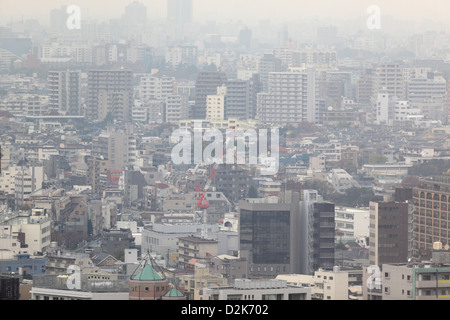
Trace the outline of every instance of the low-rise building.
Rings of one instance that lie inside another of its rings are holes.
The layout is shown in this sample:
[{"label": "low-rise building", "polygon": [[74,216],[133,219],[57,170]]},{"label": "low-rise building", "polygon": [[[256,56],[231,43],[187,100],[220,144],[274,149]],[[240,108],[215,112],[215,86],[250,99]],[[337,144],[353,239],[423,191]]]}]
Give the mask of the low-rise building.
[{"label": "low-rise building", "polygon": [[341,271],[338,266],[332,270],[328,270],[320,269],[315,271],[314,275],[290,274],[284,275],[278,275],[276,279],[285,280],[288,284],[305,287],[311,287],[311,300],[349,300],[349,273],[345,271]]},{"label": "low-rise building", "polygon": [[233,286],[228,286],[213,288],[207,288],[203,289],[203,295],[202,300],[311,300],[311,289],[308,287],[304,287],[288,285],[286,280],[270,279],[272,280],[259,280],[235,279]]}]

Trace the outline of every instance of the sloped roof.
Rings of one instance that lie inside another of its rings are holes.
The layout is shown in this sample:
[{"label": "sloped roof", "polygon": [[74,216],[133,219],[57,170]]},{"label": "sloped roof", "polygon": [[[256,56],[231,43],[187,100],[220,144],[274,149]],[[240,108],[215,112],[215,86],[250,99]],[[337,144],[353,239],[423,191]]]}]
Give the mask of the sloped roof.
[{"label": "sloped roof", "polygon": [[163,280],[163,279],[159,273],[155,271],[155,269],[151,267],[151,266],[147,264],[137,275],[133,277],[133,280],[148,281],[154,281]]},{"label": "sloped roof", "polygon": [[173,288],[163,296],[168,297],[184,297],[184,295],[178,290],[175,288]]}]

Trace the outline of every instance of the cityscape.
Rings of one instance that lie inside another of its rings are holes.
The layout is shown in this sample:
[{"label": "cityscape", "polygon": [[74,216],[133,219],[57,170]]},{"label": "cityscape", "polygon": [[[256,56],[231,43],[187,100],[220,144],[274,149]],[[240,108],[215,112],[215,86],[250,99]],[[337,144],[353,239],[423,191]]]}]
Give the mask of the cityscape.
[{"label": "cityscape", "polygon": [[[0,0],[0,300],[151,300],[183,302],[176,315],[275,314],[265,302],[277,300],[450,300],[450,21],[450,4],[447,0],[411,1],[361,1],[245,0],[241,1],[193,0],[43,1]],[[241,301],[218,310],[208,301]]]}]

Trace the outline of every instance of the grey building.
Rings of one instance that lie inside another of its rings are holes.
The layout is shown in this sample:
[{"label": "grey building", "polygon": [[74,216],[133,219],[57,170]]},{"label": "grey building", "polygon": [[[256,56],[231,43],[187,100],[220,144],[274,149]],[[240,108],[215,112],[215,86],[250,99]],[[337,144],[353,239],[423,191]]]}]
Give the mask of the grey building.
[{"label": "grey building", "polygon": [[132,120],[133,94],[133,72],[129,70],[90,70],[88,73],[88,90],[86,115],[89,119],[102,121],[110,114],[114,119],[127,122]]},{"label": "grey building", "polygon": [[252,119],[255,117],[257,108],[257,95],[261,90],[261,84],[259,79],[259,75],[255,74],[248,80],[228,80],[226,84],[227,89],[226,93],[225,112],[225,118],[237,118],[241,120]]}]

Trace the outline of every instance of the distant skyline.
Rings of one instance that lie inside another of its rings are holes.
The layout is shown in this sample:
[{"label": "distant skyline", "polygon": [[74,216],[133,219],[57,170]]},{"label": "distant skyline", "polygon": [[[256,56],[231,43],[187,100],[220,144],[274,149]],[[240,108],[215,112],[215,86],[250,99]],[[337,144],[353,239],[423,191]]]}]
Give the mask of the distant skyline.
[{"label": "distant skyline", "polygon": [[[391,16],[395,19],[420,21],[426,19],[447,24],[450,13],[450,0],[317,0],[313,2],[301,0],[194,0],[194,17],[197,21],[214,20],[239,20],[250,23],[269,19],[275,22],[289,22],[307,17],[314,19],[362,19],[368,16],[366,10],[369,5],[376,5],[380,7],[382,15]],[[101,21],[121,17],[126,6],[135,0],[0,0],[0,12],[1,26],[13,20],[30,19],[38,19],[43,25],[49,22],[50,11],[63,5],[78,5],[82,10],[82,17],[88,17]],[[148,8],[148,18],[152,20],[166,18],[166,0],[140,0]]]}]

